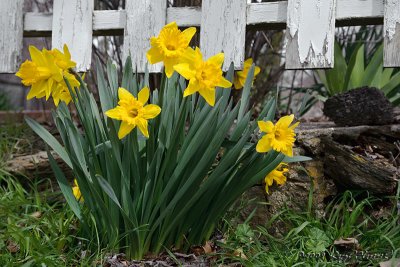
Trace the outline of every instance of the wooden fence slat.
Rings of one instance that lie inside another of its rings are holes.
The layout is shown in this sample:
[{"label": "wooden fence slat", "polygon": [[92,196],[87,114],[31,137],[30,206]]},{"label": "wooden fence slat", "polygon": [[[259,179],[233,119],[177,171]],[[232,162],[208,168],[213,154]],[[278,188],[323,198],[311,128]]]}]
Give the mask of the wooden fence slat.
[{"label": "wooden fence slat", "polygon": [[200,27],[201,23],[201,7],[170,7],[168,8],[167,9],[167,23],[168,23],[175,21],[179,27],[189,27],[193,26]]},{"label": "wooden fence slat", "polygon": [[134,70],[136,67],[138,72],[144,72],[146,64],[148,65],[149,72],[160,72],[162,67],[161,63],[152,65],[147,62],[146,53],[150,47],[150,37],[158,35],[159,32],[166,23],[167,0],[138,0],[134,1],[130,1],[126,1],[126,25],[124,33],[124,50],[123,56],[124,60],[129,54],[131,56]]},{"label": "wooden fence slat", "polygon": [[400,67],[400,52],[399,54],[400,46],[400,4],[399,0],[385,0],[384,17],[384,67]]},{"label": "wooden fence slat", "polygon": [[0,73],[12,73],[16,72],[19,67],[21,59],[22,50],[23,28],[23,0],[1,0],[0,5]]},{"label": "wooden fence slat", "polygon": [[286,57],[286,69],[326,68],[331,68],[334,64],[333,56],[334,46],[335,15],[336,11],[336,0],[289,0],[287,11],[287,27],[286,36],[287,40]]},{"label": "wooden fence slat", "polygon": [[227,70],[231,62],[234,62],[235,68],[239,69],[242,68],[244,60],[246,24],[246,12],[247,0],[202,0],[202,7],[201,30],[200,41],[200,45],[204,58],[207,58],[217,53],[221,52],[225,52],[225,59],[223,69]]},{"label": "wooden fence slat", "polygon": [[77,71],[85,71],[89,69],[91,64],[92,42],[92,38],[93,30],[92,32],[93,23],[92,21],[94,5],[94,0],[54,0],[53,9],[52,32],[52,47],[62,50],[64,44],[67,44],[71,53],[73,59],[77,64]]}]

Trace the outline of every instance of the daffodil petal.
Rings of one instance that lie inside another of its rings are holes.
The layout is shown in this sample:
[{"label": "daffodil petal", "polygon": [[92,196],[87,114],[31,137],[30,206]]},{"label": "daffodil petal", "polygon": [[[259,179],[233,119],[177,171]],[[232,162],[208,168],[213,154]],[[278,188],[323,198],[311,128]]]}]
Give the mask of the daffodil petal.
[{"label": "daffodil petal", "polygon": [[300,122],[295,122],[297,123],[292,124],[289,128],[293,130],[298,126]]},{"label": "daffodil petal", "polygon": [[256,66],[255,65],[254,73],[254,77],[257,76],[260,72],[261,71],[260,67]]},{"label": "daffodil petal", "polygon": [[139,129],[143,135],[147,138],[149,137],[148,128],[148,124],[147,120],[139,118],[138,120],[137,118],[137,122],[136,122]]},{"label": "daffodil petal", "polygon": [[71,59],[71,55],[69,51],[68,46],[65,44],[64,43],[63,50],[63,51],[65,55],[68,59]]},{"label": "daffodil petal", "polygon": [[30,47],[29,45],[29,50],[32,61],[36,62],[39,65],[43,66],[47,65],[44,57],[41,51],[36,48],[36,47],[31,45]]},{"label": "daffodil petal", "polygon": [[109,110],[105,112],[105,115],[110,118],[114,119],[121,120],[122,114],[121,115],[122,111],[121,109],[118,105],[116,108],[112,109]]},{"label": "daffodil petal", "polygon": [[270,151],[272,147],[271,148],[271,143],[267,136],[263,136],[258,142],[256,146],[256,151],[259,153],[264,153]]},{"label": "daffodil petal", "polygon": [[192,68],[190,68],[189,64],[177,64],[179,65],[175,65],[174,68],[178,73],[186,79],[189,80],[194,77],[195,74]]},{"label": "daffodil petal", "polygon": [[222,77],[221,78],[218,84],[216,85],[219,87],[225,88],[229,88],[232,87],[232,83],[226,79]]},{"label": "daffodil petal", "polygon": [[176,59],[171,59],[168,58],[164,59],[164,64],[166,76],[169,78],[173,75],[174,71],[174,65],[176,65],[177,61]]},{"label": "daffodil petal", "polygon": [[150,95],[150,91],[148,87],[144,87],[138,94],[138,101],[142,103],[143,104],[145,104],[148,100]]},{"label": "daffodil petal", "polygon": [[258,126],[262,132],[269,133],[273,131],[274,125],[271,121],[258,121]]},{"label": "daffodil petal", "polygon": [[39,98],[38,97],[38,96],[43,90],[43,82],[40,82],[33,84],[30,90],[27,95],[27,100],[29,100],[35,97]]},{"label": "daffodil petal", "polygon": [[288,128],[289,126],[292,122],[294,118],[294,116],[292,113],[291,115],[287,115],[280,118],[277,123],[277,126],[281,127]]},{"label": "daffodil petal", "polygon": [[250,67],[253,63],[253,59],[251,58],[249,58],[245,60],[244,63],[244,68],[250,68]]},{"label": "daffodil petal", "polygon": [[224,53],[219,53],[213,56],[208,59],[208,62],[210,62],[218,66],[221,66],[223,64],[224,60]]},{"label": "daffodil petal", "polygon": [[161,108],[159,106],[152,104],[150,104],[143,107],[143,109],[142,118],[147,119],[152,119],[159,115],[161,111]]},{"label": "daffodil petal", "polygon": [[243,89],[243,86],[240,82],[239,77],[236,75],[235,74],[234,81],[234,88],[237,90],[241,89],[242,87]]},{"label": "daffodil petal", "polygon": [[208,89],[199,90],[200,95],[203,97],[210,106],[214,106],[215,104],[215,90],[210,89],[206,88]]},{"label": "daffodil petal", "polygon": [[193,94],[198,91],[198,89],[197,82],[194,80],[190,80],[187,88],[185,89],[184,94],[183,96],[186,97]]},{"label": "daffodil petal", "polygon": [[174,20],[173,22],[171,22],[163,27],[163,29],[170,28],[178,28],[177,24]]},{"label": "daffodil petal", "polygon": [[190,42],[196,32],[196,28],[195,27],[192,27],[185,29],[182,33],[186,41],[186,45],[189,45]]},{"label": "daffodil petal", "polygon": [[146,54],[146,56],[148,60],[151,64],[155,64],[159,62],[163,61],[164,57],[161,53],[160,50],[155,47],[151,47]]},{"label": "daffodil petal", "polygon": [[126,102],[134,101],[135,99],[135,98],[129,91],[124,88],[120,87],[118,90],[118,95],[120,102],[121,100],[124,101],[128,101]]},{"label": "daffodil petal", "polygon": [[181,64],[185,63],[190,65],[194,65],[198,64],[196,63],[199,57],[195,50],[190,47],[187,47],[181,56],[180,61],[179,59],[179,64]]},{"label": "daffodil petal", "polygon": [[122,121],[119,129],[118,136],[119,139],[122,139],[134,129],[136,125],[127,123],[128,122]]}]

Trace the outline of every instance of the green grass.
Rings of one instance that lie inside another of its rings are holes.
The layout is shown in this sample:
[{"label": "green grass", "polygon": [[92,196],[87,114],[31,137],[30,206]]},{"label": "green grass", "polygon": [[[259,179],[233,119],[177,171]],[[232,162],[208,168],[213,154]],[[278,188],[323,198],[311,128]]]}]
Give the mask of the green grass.
[{"label": "green grass", "polygon": [[[75,237],[77,233],[77,221],[71,211],[62,201],[61,193],[54,193],[49,187],[45,190],[38,191],[38,187],[44,187],[47,182],[39,182],[33,185],[30,190],[24,189],[19,182],[0,170],[0,266],[88,266],[93,259],[93,256],[88,256],[82,260],[81,255],[85,249],[82,244],[88,243]],[[89,251],[88,255],[92,255]]]},{"label": "green grass", "polygon": [[[252,230],[246,222],[230,230],[226,244],[221,244],[224,248],[224,253],[231,254],[236,251],[242,250],[247,259],[240,257],[230,257],[222,256],[220,262],[228,262],[235,261],[247,266],[345,266],[349,264],[357,264],[351,266],[377,266],[379,262],[388,260],[387,256],[400,258],[400,217],[396,205],[400,199],[399,196],[384,200],[369,196],[365,197],[358,193],[347,191],[335,199],[327,206],[324,218],[318,218],[310,211],[299,213],[289,209],[284,209],[269,221],[267,225]],[[390,202],[394,204],[385,215],[377,219],[371,214],[372,208],[385,202]],[[356,238],[360,244],[356,247],[341,248],[333,245],[334,241],[342,238]],[[281,237],[272,236],[268,230],[276,224],[288,229]]]},{"label": "green grass", "polygon": [[28,153],[33,150],[33,145],[32,140],[37,139],[34,135],[31,129],[25,124],[9,123],[4,124],[0,124],[0,168],[2,163],[9,159],[15,154]]},{"label": "green grass", "polygon": [[[266,225],[253,228],[246,222],[226,230],[226,244],[219,244],[223,249],[218,253],[216,264],[236,262],[245,266],[342,266],[358,263],[351,266],[375,266],[386,259],[380,255],[400,256],[400,218],[395,204],[378,218],[371,212],[373,207],[384,207],[386,203],[396,204],[400,199],[398,192],[397,197],[381,199],[347,191],[329,203],[324,218],[313,216],[311,200],[308,211],[299,213],[287,208],[272,218]],[[76,218],[64,202],[60,192],[56,192],[44,181],[33,184],[29,190],[22,187],[20,183],[0,170],[0,266],[100,266],[107,250],[97,251],[96,236],[90,241],[81,239]],[[333,245],[333,241],[340,238],[355,238],[359,241],[358,253],[353,248],[343,252]],[[270,235],[270,230],[278,224],[286,230],[280,237]],[[354,257],[362,254],[377,257],[373,259],[365,259],[361,262]],[[10,245],[19,246],[14,252],[10,251]],[[241,250],[246,258],[237,256]],[[350,255],[350,259],[345,259],[345,255]],[[328,257],[332,254],[336,259]],[[81,253],[87,253],[84,258]]]}]

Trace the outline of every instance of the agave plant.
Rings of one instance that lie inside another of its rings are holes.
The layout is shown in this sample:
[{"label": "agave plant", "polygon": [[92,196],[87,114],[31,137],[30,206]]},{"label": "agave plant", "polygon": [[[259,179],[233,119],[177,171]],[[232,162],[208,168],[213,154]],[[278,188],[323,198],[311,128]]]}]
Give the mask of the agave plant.
[{"label": "agave plant", "polygon": [[374,87],[381,89],[393,105],[400,105],[400,72],[396,71],[392,68],[383,68],[383,44],[379,45],[372,55],[370,60],[366,63],[365,54],[365,44],[358,44],[353,51],[348,62],[346,60],[343,54],[342,49],[339,44],[335,41],[335,63],[333,69],[323,70],[317,70],[317,75],[324,86],[328,97],[345,92],[354,88],[364,87],[362,86]]}]

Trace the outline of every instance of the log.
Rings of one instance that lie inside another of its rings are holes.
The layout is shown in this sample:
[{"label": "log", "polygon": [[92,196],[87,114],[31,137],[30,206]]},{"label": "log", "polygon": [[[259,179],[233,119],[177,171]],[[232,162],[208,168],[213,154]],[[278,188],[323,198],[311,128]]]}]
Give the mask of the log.
[{"label": "log", "polygon": [[322,142],[325,154],[323,161],[324,163],[324,171],[326,176],[331,178],[340,186],[346,189],[355,189],[366,190],[373,194],[394,194],[396,189],[398,173],[397,168],[390,163],[385,157],[379,154],[370,154],[366,151],[364,151],[365,155],[355,152],[357,147],[352,147],[335,141],[331,138],[323,138]]},{"label": "log", "polygon": [[[47,152],[41,150],[40,152],[30,155],[17,156],[12,159],[7,161],[5,167],[5,171],[16,177],[22,177],[27,178],[30,180],[37,178],[41,179],[46,178],[54,178],[53,180],[55,181],[54,174],[48,159]],[[72,180],[73,176],[71,170],[60,157],[56,153],[52,152],[52,154],[57,163],[66,176],[67,179]],[[22,181],[24,179],[19,179]]]},{"label": "log", "polygon": [[313,125],[304,125],[298,129],[297,138],[297,144],[306,151],[307,155],[313,158],[314,160],[323,162],[325,177],[332,180],[342,189],[357,189],[366,190],[371,193],[382,194],[394,194],[399,176],[400,157],[398,156],[400,152],[398,145],[400,138],[400,125],[370,126],[338,127],[332,127],[333,124],[318,125],[316,128],[311,127]]}]

